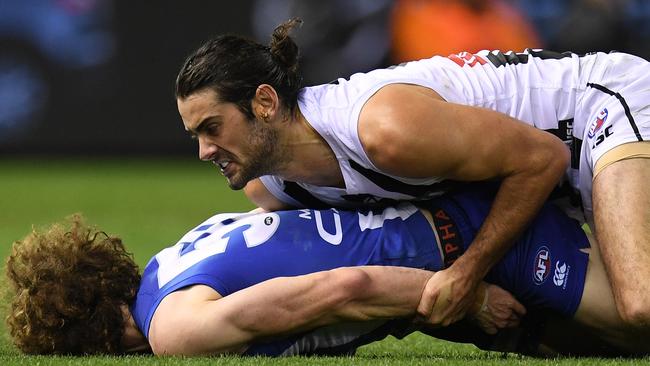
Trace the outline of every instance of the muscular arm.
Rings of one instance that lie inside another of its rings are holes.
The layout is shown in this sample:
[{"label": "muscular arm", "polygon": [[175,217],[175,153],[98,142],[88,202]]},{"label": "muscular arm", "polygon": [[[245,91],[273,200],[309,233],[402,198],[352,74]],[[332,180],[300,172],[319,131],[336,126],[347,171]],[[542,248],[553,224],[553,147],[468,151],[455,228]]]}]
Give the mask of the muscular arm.
[{"label": "muscular arm", "polygon": [[258,179],[250,180],[244,188],[244,192],[248,199],[254,204],[266,211],[276,211],[289,209],[292,207],[281,201],[271,194],[258,177]]},{"label": "muscular arm", "polygon": [[[359,122],[359,135],[367,154],[376,166],[387,173],[407,177],[428,177],[435,176],[464,181],[500,179],[502,183],[490,212],[468,251],[457,260],[449,270],[438,272],[432,281],[432,290],[424,295],[434,300],[445,287],[454,315],[437,312],[447,319],[440,319],[443,324],[459,319],[468,305],[467,294],[503,255],[517,236],[534,216],[550,192],[560,179],[568,164],[568,150],[562,142],[552,135],[497,112],[486,109],[447,103],[429,89],[409,85],[397,84],[385,87],[375,94],[363,108]],[[431,313],[432,303],[426,305],[422,313]]]},{"label": "muscular arm", "polygon": [[149,337],[153,351],[157,354],[200,354],[239,353],[244,351],[250,342],[268,337],[298,332],[337,322],[413,316],[425,285],[433,273],[411,268],[366,266],[343,268],[294,277],[272,279],[222,298],[208,286],[196,286],[170,294],[160,304],[152,320]]}]

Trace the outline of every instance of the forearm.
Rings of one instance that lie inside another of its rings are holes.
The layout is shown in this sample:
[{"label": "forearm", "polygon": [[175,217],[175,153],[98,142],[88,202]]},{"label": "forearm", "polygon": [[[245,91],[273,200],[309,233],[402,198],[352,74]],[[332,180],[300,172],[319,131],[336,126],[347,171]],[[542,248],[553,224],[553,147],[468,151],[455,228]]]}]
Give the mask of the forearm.
[{"label": "forearm", "polygon": [[472,273],[478,278],[483,278],[494,264],[499,261],[536,215],[550,193],[560,180],[566,168],[565,160],[560,157],[554,157],[550,159],[539,159],[503,179],[490,211],[484,222],[467,251],[456,261],[455,266],[471,268]]},{"label": "forearm", "polygon": [[[238,353],[245,351],[250,344],[266,339],[297,333],[340,322],[407,317],[414,316],[424,288],[434,272],[410,268],[366,266],[336,269],[302,276],[272,279],[222,298],[206,286],[198,286],[187,291],[186,300],[172,304],[166,304],[169,316],[159,314],[164,326],[153,326],[150,335],[159,334],[152,341],[152,346],[156,354],[180,354],[184,355]],[[184,316],[174,318],[179,309],[185,309]]]},{"label": "forearm", "polygon": [[352,289],[351,296],[346,303],[340,304],[333,313],[334,318],[329,320],[336,321],[358,321],[389,318],[407,317],[414,316],[424,288],[427,282],[432,277],[433,272],[413,268],[399,267],[367,266],[353,268],[349,270],[356,270],[360,280]]},{"label": "forearm", "polygon": [[241,329],[245,329],[254,337],[291,333],[343,321],[359,321],[383,318],[394,318],[414,315],[422,291],[432,272],[409,268],[393,267],[365,266],[343,268],[296,277],[274,279],[232,295],[234,301],[241,310],[233,315],[233,320]]}]

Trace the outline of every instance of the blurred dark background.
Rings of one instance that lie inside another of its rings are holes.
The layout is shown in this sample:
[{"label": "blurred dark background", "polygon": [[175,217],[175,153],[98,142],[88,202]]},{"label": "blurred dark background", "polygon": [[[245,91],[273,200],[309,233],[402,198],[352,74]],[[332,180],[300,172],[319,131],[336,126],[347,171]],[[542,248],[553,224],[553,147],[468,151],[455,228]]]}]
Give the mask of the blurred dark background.
[{"label": "blurred dark background", "polygon": [[168,1],[66,0],[0,0],[0,154],[4,156],[31,155],[59,155],[90,156],[119,154],[138,155],[196,154],[194,143],[186,136],[176,110],[173,88],[176,73],[186,55],[213,35],[226,32],[242,34],[266,43],[274,26],[293,15],[305,19],[304,27],[294,34],[303,52],[303,71],[307,85],[327,82],[333,79],[411,59],[489,48],[521,50],[526,47],[542,47],[560,51],[627,51],[648,59],[650,55],[650,0],[261,0],[215,1],[202,0]]}]

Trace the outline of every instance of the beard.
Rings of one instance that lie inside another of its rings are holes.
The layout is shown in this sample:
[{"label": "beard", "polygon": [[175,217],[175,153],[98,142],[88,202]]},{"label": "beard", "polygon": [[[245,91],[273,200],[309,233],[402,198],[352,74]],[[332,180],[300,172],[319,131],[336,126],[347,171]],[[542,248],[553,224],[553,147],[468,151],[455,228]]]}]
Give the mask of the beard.
[{"label": "beard", "polygon": [[247,160],[240,165],[240,171],[236,174],[228,179],[228,184],[231,189],[236,190],[242,189],[249,181],[264,175],[273,174],[281,164],[281,153],[279,152],[278,133],[276,130],[259,121],[251,121],[252,127],[246,143],[247,148],[245,154]]}]

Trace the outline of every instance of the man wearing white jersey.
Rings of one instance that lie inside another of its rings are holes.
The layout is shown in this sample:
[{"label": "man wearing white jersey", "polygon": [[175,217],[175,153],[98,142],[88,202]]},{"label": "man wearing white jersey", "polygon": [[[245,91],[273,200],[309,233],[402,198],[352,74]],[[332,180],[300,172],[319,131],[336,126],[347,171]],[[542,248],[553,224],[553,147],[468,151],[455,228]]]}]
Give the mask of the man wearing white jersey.
[{"label": "man wearing white jersey", "polygon": [[200,158],[217,164],[233,189],[244,189],[249,198],[267,211],[289,207],[364,206],[394,201],[427,199],[466,181],[499,180],[500,188],[491,211],[468,252],[446,270],[438,272],[430,279],[419,310],[425,316],[431,315],[434,303],[446,310],[433,314],[432,322],[445,325],[463,317],[474,288],[508,248],[566,173],[567,182],[580,193],[585,215],[599,240],[620,315],[630,326],[650,326],[650,284],[637,279],[650,277],[650,191],[645,187],[650,180],[650,65],[640,58],[622,53],[581,55],[535,50],[520,53],[492,51],[431,58],[341,79],[330,84],[301,88],[297,60],[298,49],[287,33],[300,21],[291,19],[274,30],[270,48],[236,36],[221,36],[206,43],[188,58],[180,70],[176,87],[177,104],[186,129],[198,140]]}]

